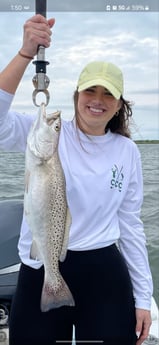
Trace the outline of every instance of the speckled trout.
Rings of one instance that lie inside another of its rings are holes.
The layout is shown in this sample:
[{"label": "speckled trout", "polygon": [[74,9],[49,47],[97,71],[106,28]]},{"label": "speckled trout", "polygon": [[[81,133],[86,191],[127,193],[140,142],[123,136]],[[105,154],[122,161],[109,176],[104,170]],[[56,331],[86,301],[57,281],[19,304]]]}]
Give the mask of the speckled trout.
[{"label": "speckled trout", "polygon": [[50,114],[46,114],[45,104],[41,104],[37,118],[32,126],[27,139],[26,158],[24,205],[25,216],[32,233],[32,237],[31,258],[42,261],[44,265],[44,280],[41,297],[41,310],[45,311],[65,305],[71,306],[75,305],[73,297],[59,270],[59,260],[63,262],[66,257],[71,219],[66,199],[65,179],[58,153],[58,146],[61,123],[60,112]]}]

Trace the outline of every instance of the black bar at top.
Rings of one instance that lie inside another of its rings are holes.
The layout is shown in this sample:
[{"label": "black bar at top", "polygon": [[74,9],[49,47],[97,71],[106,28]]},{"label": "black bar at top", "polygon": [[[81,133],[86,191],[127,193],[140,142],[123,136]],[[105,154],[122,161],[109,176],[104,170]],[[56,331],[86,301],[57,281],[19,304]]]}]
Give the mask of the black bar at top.
[{"label": "black bar at top", "polygon": [[36,2],[36,14],[40,14],[44,16],[45,18],[46,16],[46,2],[48,1],[44,0],[35,0]]}]

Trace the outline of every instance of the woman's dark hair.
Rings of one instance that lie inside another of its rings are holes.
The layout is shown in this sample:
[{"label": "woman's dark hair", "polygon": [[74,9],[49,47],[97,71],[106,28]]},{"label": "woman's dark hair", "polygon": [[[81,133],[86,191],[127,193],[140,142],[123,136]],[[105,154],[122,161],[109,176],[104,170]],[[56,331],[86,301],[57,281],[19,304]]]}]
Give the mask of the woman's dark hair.
[{"label": "woman's dark hair", "polygon": [[[121,99],[121,107],[117,114],[115,114],[111,120],[107,123],[105,130],[105,133],[109,128],[111,132],[120,134],[126,137],[131,137],[130,129],[129,126],[130,122],[130,118],[132,115],[132,104],[131,102],[126,100],[121,96],[120,101]],[[74,93],[73,100],[74,98],[75,115],[77,119],[77,115],[78,109],[77,111],[78,96],[79,94],[77,90]]]}]

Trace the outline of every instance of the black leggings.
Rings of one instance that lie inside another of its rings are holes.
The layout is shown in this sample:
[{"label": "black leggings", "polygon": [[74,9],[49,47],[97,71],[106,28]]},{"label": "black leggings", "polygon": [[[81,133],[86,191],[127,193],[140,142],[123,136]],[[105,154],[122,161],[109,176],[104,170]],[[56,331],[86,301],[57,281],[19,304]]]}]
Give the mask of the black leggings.
[{"label": "black leggings", "polygon": [[63,307],[46,312],[40,312],[40,301],[44,272],[43,267],[37,270],[22,264],[19,275],[19,279],[15,296],[12,305],[10,319],[10,345],[43,345],[66,344],[71,344],[72,334],[72,325],[75,324],[76,344],[85,344],[124,345],[133,345],[136,343],[135,328],[135,309],[131,283],[126,264],[115,244],[105,248],[87,251],[68,251],[66,261],[60,264],[60,270],[70,289],[75,299],[75,307]]}]

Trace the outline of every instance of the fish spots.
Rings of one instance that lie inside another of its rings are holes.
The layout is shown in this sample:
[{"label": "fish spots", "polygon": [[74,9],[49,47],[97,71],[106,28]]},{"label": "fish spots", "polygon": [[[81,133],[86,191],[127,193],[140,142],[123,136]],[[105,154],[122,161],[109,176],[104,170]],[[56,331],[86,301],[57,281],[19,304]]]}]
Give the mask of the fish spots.
[{"label": "fish spots", "polygon": [[58,153],[58,146],[60,130],[56,129],[61,127],[60,113],[52,113],[47,117],[44,105],[41,105],[38,116],[28,135],[26,155],[26,187],[24,199],[24,207],[26,219],[32,233],[33,240],[37,245],[37,252],[41,254],[45,273],[43,287],[41,295],[41,310],[45,311],[65,305],[74,306],[75,304],[71,291],[64,280],[59,271],[59,262],[62,252],[62,260],[66,256],[71,218],[67,221],[67,205],[65,179]]}]

